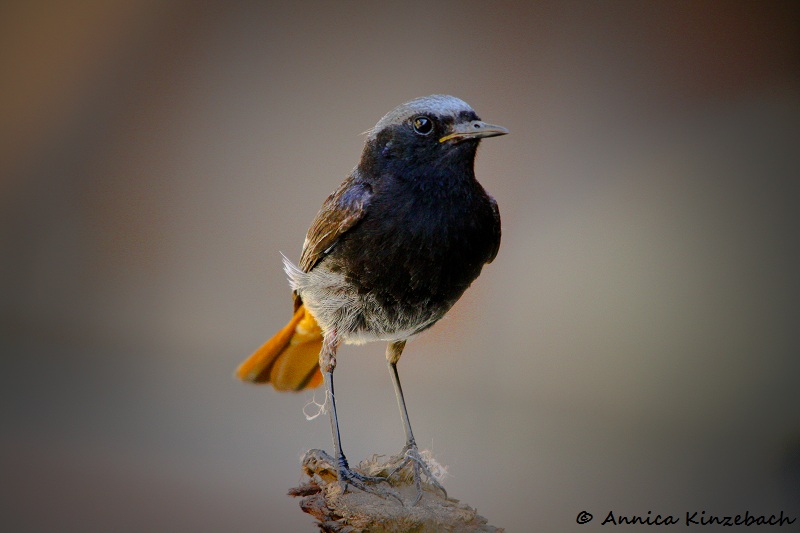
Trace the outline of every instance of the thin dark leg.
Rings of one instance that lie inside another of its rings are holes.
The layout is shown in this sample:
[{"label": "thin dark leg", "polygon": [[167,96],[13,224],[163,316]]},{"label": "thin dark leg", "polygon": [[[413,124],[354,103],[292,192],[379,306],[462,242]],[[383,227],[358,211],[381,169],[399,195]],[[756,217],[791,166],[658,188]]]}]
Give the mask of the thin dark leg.
[{"label": "thin dark leg", "polygon": [[324,382],[326,390],[326,400],[329,404],[328,410],[330,421],[336,461],[339,468],[348,469],[349,466],[342,450],[340,433],[339,428],[335,400],[333,384],[333,375],[332,370],[323,373]]},{"label": "thin dark leg", "polygon": [[373,483],[386,480],[383,478],[371,477],[363,475],[351,470],[342,449],[335,399],[333,381],[333,371],[336,365],[336,351],[338,347],[338,343],[335,339],[331,340],[326,337],[323,341],[322,350],[320,354],[320,364],[326,391],[326,403],[328,403],[328,410],[333,440],[338,479],[342,489],[346,490],[348,484],[365,491],[376,492],[364,483],[368,482]]},{"label": "thin dark leg", "polygon": [[405,343],[406,342],[391,343],[387,349],[387,358],[390,370],[398,407],[400,411],[404,427],[406,439],[406,447],[411,447],[416,445],[411,427],[407,409],[404,398],[397,368],[397,363],[404,347]]},{"label": "thin dark leg", "polygon": [[403,422],[406,439],[406,443],[403,449],[403,459],[390,475],[402,468],[408,463],[412,464],[417,494],[414,504],[418,503],[422,496],[421,479],[421,474],[425,474],[429,481],[447,497],[446,491],[431,472],[427,464],[420,454],[412,431],[397,368],[397,364],[405,345],[405,340],[388,344],[386,355],[397,401]]}]

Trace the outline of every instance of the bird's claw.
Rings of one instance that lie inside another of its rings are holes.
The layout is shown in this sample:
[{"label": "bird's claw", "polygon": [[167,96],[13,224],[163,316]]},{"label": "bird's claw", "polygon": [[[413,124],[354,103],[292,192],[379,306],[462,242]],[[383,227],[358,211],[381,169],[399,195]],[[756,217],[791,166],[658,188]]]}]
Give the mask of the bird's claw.
[{"label": "bird's claw", "polygon": [[319,450],[318,452],[321,457],[332,465],[336,465],[338,482],[343,494],[347,491],[348,486],[383,497],[387,495],[396,499],[402,504],[401,498],[391,488],[379,488],[374,485],[382,482],[389,483],[386,477],[364,475],[350,468],[346,458],[342,455],[336,459],[332,457],[324,451]]},{"label": "bird's claw", "polygon": [[381,482],[388,482],[387,478],[363,475],[349,468],[340,468],[338,470],[338,481],[343,493],[347,491],[347,486],[352,486],[364,492],[370,493],[382,497],[389,496],[395,499],[402,505],[403,501],[397,493],[390,488],[380,488],[375,485]]},{"label": "bird's claw", "polygon": [[424,474],[430,484],[440,491],[446,500],[448,498],[446,490],[434,475],[425,459],[423,458],[415,444],[411,444],[405,446],[399,455],[400,461],[398,465],[390,471],[387,477],[391,477],[410,463],[412,467],[414,482],[417,491],[417,495],[412,505],[416,505],[420,500],[422,496],[422,475]]},{"label": "bird's claw", "polygon": [[349,484],[365,492],[375,492],[369,484],[376,484],[382,482],[387,482],[387,478],[372,476],[367,476],[349,468],[347,465],[341,466],[337,469],[338,481],[344,492]]}]

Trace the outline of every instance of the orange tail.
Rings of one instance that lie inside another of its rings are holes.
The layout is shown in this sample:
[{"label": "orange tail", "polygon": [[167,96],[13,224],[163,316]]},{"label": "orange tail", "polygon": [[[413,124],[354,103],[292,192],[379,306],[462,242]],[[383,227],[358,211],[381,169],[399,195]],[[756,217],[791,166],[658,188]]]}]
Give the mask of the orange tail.
[{"label": "orange tail", "polygon": [[319,355],[322,345],[322,332],[313,315],[300,305],[289,323],[245,361],[236,369],[236,376],[241,380],[256,383],[272,383],[275,389],[281,391],[297,391],[318,386],[322,383],[322,375],[319,369]]}]

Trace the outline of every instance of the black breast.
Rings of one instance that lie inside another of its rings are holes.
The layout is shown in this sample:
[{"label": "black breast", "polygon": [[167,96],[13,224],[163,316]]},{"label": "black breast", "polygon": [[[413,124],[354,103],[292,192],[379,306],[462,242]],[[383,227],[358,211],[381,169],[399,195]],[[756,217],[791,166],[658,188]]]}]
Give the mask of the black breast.
[{"label": "black breast", "polygon": [[421,307],[434,314],[444,314],[479,275],[484,264],[490,260],[496,247],[499,231],[491,200],[471,175],[462,176],[456,182],[444,183],[433,180],[388,180],[377,190],[363,219],[355,228],[345,234],[332,252],[328,265],[345,273],[347,283],[360,294],[369,294],[391,315],[391,308],[403,313],[413,307]]}]

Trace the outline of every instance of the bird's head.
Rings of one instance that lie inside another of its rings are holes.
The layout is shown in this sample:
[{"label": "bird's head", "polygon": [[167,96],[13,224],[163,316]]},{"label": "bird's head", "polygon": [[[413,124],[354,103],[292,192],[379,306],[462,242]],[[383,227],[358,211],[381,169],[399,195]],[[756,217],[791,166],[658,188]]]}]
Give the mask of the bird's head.
[{"label": "bird's head", "polygon": [[477,114],[466,102],[450,95],[433,95],[415,99],[401,105],[384,116],[368,134],[364,156],[369,163],[382,167],[397,168],[427,168],[451,165],[472,165],[480,139],[507,134],[508,129],[481,121]]}]

